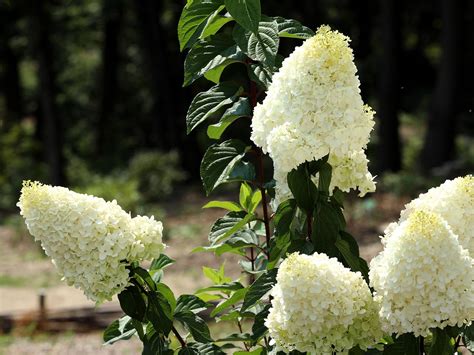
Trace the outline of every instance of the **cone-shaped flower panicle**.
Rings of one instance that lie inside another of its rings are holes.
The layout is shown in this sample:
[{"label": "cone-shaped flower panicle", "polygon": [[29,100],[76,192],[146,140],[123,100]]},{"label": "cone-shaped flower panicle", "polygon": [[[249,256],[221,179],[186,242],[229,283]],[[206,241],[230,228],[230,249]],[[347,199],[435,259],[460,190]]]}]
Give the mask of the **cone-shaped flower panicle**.
[{"label": "cone-shaped flower panicle", "polygon": [[[359,87],[360,83],[356,71],[352,50],[349,46],[349,38],[336,31],[332,31],[328,26],[321,26],[314,37],[307,40],[288,57],[284,61],[280,70],[274,75],[266,97],[262,103],[256,106],[252,123],[252,140],[272,157],[277,176],[284,176],[303,162],[316,160],[330,154],[330,163],[334,164],[333,173],[342,178],[336,178],[331,188],[338,187],[344,190],[359,188],[362,194],[375,189],[371,176],[367,169],[367,160],[363,151],[367,144],[374,124],[372,109],[363,103]],[[345,171],[348,165],[356,166],[358,172],[365,172],[349,179]],[[287,183],[277,180],[277,187]],[[338,169],[345,170],[338,173]]]},{"label": "cone-shaped flower panicle", "polygon": [[101,198],[73,192],[66,188],[44,185],[37,182],[25,182],[18,205],[25,220],[29,231],[41,244],[47,255],[51,257],[57,269],[67,283],[81,289],[89,299],[99,302],[110,299],[113,295],[122,291],[129,283],[129,274],[126,268],[128,263],[157,257],[166,247],[162,242],[162,223],[151,218],[140,216],[133,218],[118,206],[116,201],[107,202]]},{"label": "cone-shaped flower panicle", "polygon": [[288,256],[280,266],[277,277],[277,283],[272,290],[272,306],[265,324],[269,328],[269,333],[278,348],[288,352],[292,350],[296,350],[313,354],[330,354],[344,352],[357,345],[364,349],[376,343],[382,336],[376,305],[367,284],[363,279],[360,273],[355,273],[346,268],[336,258],[330,258],[324,254],[302,255],[295,253]]},{"label": "cone-shaped flower panicle", "polygon": [[399,224],[393,224],[388,228],[383,239],[384,249],[370,264],[370,276],[371,286],[376,290],[375,298],[380,306],[380,315],[384,332],[398,334],[413,333],[417,336],[427,336],[432,328],[442,328],[468,323],[474,319],[474,262],[467,251],[459,244],[458,239],[444,219],[434,213],[417,209]]},{"label": "cone-shaped flower panicle", "polygon": [[474,257],[474,176],[469,175],[457,178],[452,180],[448,180],[441,185],[428,191],[406,205],[406,209],[401,214],[401,220],[407,219],[414,211],[421,210],[427,210],[438,214],[448,223],[452,230],[458,237],[459,242],[464,248],[469,250],[471,257]]}]

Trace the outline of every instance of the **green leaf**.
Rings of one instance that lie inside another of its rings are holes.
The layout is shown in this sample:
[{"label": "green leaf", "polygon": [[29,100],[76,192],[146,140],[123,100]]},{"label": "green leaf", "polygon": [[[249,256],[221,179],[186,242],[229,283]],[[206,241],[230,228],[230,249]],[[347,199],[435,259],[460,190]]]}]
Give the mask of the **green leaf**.
[{"label": "green leaf", "polygon": [[[182,354],[186,355],[190,354],[195,355],[223,355],[225,354],[221,349],[220,347],[214,344],[210,343],[203,344],[201,343],[188,343],[186,348],[182,348],[179,353],[179,355],[183,355]],[[188,351],[186,352],[181,352],[183,351]],[[183,350],[186,349],[188,350]]]},{"label": "green leaf", "polygon": [[212,14],[208,21],[206,21],[206,24],[199,38],[200,39],[204,39],[217,33],[223,26],[229,22],[233,21],[233,18],[227,15],[223,16],[219,14],[220,10],[220,8],[219,8]]},{"label": "green leaf", "polygon": [[349,233],[340,230],[340,238],[337,240],[335,245],[342,255],[345,261],[345,265],[350,267],[353,271],[357,271],[361,272],[365,279],[369,282],[368,276],[369,268],[365,260],[359,256],[359,250],[357,242]]},{"label": "green leaf", "polygon": [[277,235],[284,235],[290,231],[290,226],[295,216],[297,210],[296,205],[296,199],[290,199],[281,203],[278,207],[276,212],[274,216],[274,220],[276,232]]},{"label": "green leaf", "polygon": [[281,258],[285,255],[291,242],[290,243],[291,235],[289,231],[288,233],[284,234],[279,234],[271,241],[270,248],[270,255],[268,260],[267,269],[273,269]]},{"label": "green leaf", "polygon": [[121,318],[112,322],[104,331],[103,336],[104,345],[110,345],[120,340],[127,340],[131,338],[136,332],[132,322],[132,318],[128,316],[125,316]]},{"label": "green leaf", "polygon": [[305,164],[300,164],[297,169],[293,169],[287,176],[288,185],[295,199],[298,206],[307,212],[312,211],[315,205],[317,199],[318,191],[316,186],[312,181]]},{"label": "green leaf", "polygon": [[244,288],[242,284],[239,282],[229,282],[231,283],[227,283],[219,285],[215,285],[203,288],[196,291],[196,294],[205,293],[205,292],[214,291],[219,291],[226,292],[235,291]]},{"label": "green leaf", "polygon": [[337,257],[338,251],[335,244],[339,237],[340,225],[338,208],[326,201],[322,200],[323,201],[318,201],[317,206],[314,212],[313,217],[314,217],[312,239],[316,251],[326,254],[331,257]]},{"label": "green leaf", "polygon": [[330,164],[325,162],[319,170],[319,183],[318,185],[319,191],[329,193],[329,189],[331,181],[332,173],[332,168]]},{"label": "green leaf", "polygon": [[167,337],[170,332],[172,327],[173,319],[173,312],[172,307],[165,296],[161,292],[157,292],[149,297],[149,302],[146,314],[147,314],[147,319],[151,322],[153,326],[156,331],[162,333]]},{"label": "green leaf", "polygon": [[278,33],[280,37],[294,38],[299,39],[307,39],[315,35],[314,31],[307,27],[302,25],[301,23],[295,20],[290,19],[286,19],[282,17],[277,16],[272,18],[277,23],[278,27]]},{"label": "green leaf", "polygon": [[235,248],[252,247],[258,246],[258,237],[255,232],[251,229],[245,229],[234,233],[225,243]]},{"label": "green leaf", "polygon": [[217,314],[241,301],[245,296],[248,290],[247,288],[243,288],[238,290],[232,294],[229,298],[224,300],[216,306],[216,307],[211,313],[211,317],[213,317]]},{"label": "green leaf", "polygon": [[253,340],[250,334],[246,333],[235,333],[222,338],[221,338],[215,341],[218,342],[242,342],[251,341]]},{"label": "green leaf", "polygon": [[240,205],[245,209],[248,210],[248,205],[249,205],[252,194],[252,188],[245,182],[243,183],[242,183],[240,187],[239,200]]},{"label": "green leaf", "polygon": [[227,10],[230,14],[236,21],[239,24],[244,28],[255,33],[259,32],[258,31],[258,26],[260,21],[261,15],[261,9],[260,0],[225,0],[225,6]]},{"label": "green leaf", "polygon": [[187,3],[182,12],[178,24],[178,37],[181,51],[186,48],[189,48],[202,34],[205,28],[209,26],[213,22],[216,15],[224,8],[222,0],[196,0]]},{"label": "green leaf", "polygon": [[278,27],[276,21],[260,21],[259,28],[257,33],[249,31],[238,25],[234,27],[233,38],[239,47],[247,56],[253,60],[261,62],[273,68],[278,50],[279,44]]},{"label": "green leaf", "polygon": [[207,195],[211,192],[228,178],[230,173],[237,163],[239,161],[243,158],[246,152],[247,148],[245,144],[238,140],[232,139],[210,146],[206,152],[201,163],[200,172],[204,187]]},{"label": "green leaf", "polygon": [[209,240],[211,243],[211,245],[215,245],[220,241],[231,236],[233,234],[241,229],[248,223],[252,221],[255,217],[251,214],[247,214],[244,212],[230,212],[223,217],[218,219],[214,224],[211,229],[209,236]]},{"label": "green leaf", "polygon": [[150,267],[149,271],[156,270],[161,270],[174,263],[176,261],[164,254],[161,254],[158,258],[153,260]]},{"label": "green leaf", "polygon": [[251,63],[247,68],[248,74],[251,80],[257,83],[260,87],[264,89],[268,89],[272,81],[273,71],[272,69],[262,63]]},{"label": "green leaf", "polygon": [[432,330],[433,338],[432,343],[429,354],[432,355],[439,355],[452,354],[456,351],[451,343],[451,338],[446,331],[441,329],[436,328]]},{"label": "green leaf", "polygon": [[235,212],[237,212],[242,211],[242,207],[237,203],[232,201],[210,201],[205,205],[201,208],[220,208]]},{"label": "green leaf", "polygon": [[192,312],[188,311],[184,311],[175,314],[175,319],[182,323],[185,327],[191,334],[197,342],[206,343],[212,342],[212,338],[211,338],[209,329],[205,321],[201,318]]},{"label": "green leaf", "polygon": [[220,256],[226,253],[230,253],[242,256],[246,255],[245,254],[239,247],[234,247],[228,244],[223,243],[219,243],[211,246],[201,246],[196,248],[191,251],[194,252],[213,252],[215,255]]},{"label": "green leaf", "polygon": [[262,194],[261,190],[258,190],[254,191],[251,197],[250,202],[248,206],[248,212],[250,213],[254,213],[255,211],[262,199]]},{"label": "green leaf", "polygon": [[250,351],[240,351],[234,352],[234,355],[261,355],[266,354],[266,352],[264,348],[257,348],[257,349]]},{"label": "green leaf", "polygon": [[256,178],[255,166],[251,163],[243,161],[238,161],[233,168],[225,182],[233,182],[246,181],[253,182]]},{"label": "green leaf", "polygon": [[273,286],[276,282],[277,269],[272,269],[267,271],[263,274],[250,286],[248,291],[245,297],[244,302],[242,306],[241,311],[242,312],[252,306],[263,297],[266,293],[270,291]]},{"label": "green leaf", "polygon": [[219,269],[214,269],[207,267],[203,266],[202,268],[204,276],[214,283],[219,284],[227,282],[230,282],[231,280],[230,278],[225,276],[225,268],[223,263]]},{"label": "green leaf", "polygon": [[182,295],[178,297],[175,313],[187,311],[190,311],[194,313],[198,313],[210,307],[211,305],[200,298],[194,295]]},{"label": "green leaf", "polygon": [[224,108],[232,104],[239,99],[239,95],[242,93],[242,89],[229,82],[223,82],[213,87],[207,91],[197,94],[191,103],[186,116],[187,132],[188,134],[200,124],[207,119],[218,116],[220,111]]},{"label": "green leaf", "polygon": [[239,49],[230,35],[223,33],[212,36],[199,41],[191,48],[185,60],[184,67],[185,74],[183,86],[187,86],[189,85],[209,71],[220,66],[224,66],[238,62],[244,62],[246,58],[245,54]]},{"label": "green leaf", "polygon": [[147,270],[144,269],[140,267],[136,267],[132,269],[134,273],[140,276],[140,277],[147,285],[152,291],[156,290],[156,286],[155,282],[150,275]]},{"label": "green leaf", "polygon": [[271,305],[267,304],[255,317],[254,323],[252,327],[252,338],[256,341],[257,341],[266,334],[267,330],[267,328],[265,325],[265,321],[268,316]]},{"label": "green leaf", "polygon": [[143,341],[143,350],[142,355],[154,355],[159,354],[168,355],[169,353],[163,337],[160,333],[156,331],[152,328],[146,335]]},{"label": "green leaf", "polygon": [[138,287],[134,286],[129,286],[120,293],[119,292],[118,297],[122,310],[129,316],[140,321],[143,321],[146,311],[146,305],[144,297],[141,293]]},{"label": "green leaf", "polygon": [[157,292],[161,293],[164,297],[170,306],[171,308],[171,313],[173,313],[175,309],[177,304],[176,299],[173,292],[166,284],[162,283],[157,283],[156,288],[157,286]]},{"label": "green leaf", "polygon": [[212,139],[220,139],[224,131],[236,120],[241,117],[251,117],[252,113],[249,100],[250,99],[241,97],[234,104],[225,111],[222,117],[218,123],[208,126],[207,131],[208,137]]}]

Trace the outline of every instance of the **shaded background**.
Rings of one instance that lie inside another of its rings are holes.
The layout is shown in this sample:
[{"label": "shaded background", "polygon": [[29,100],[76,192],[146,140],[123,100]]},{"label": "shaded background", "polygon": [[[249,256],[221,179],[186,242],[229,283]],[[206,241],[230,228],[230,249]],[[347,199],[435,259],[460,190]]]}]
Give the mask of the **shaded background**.
[{"label": "shaded background", "polygon": [[[169,228],[168,238],[205,234],[214,216],[194,215],[195,221],[186,224],[174,214],[177,205],[182,213],[200,207],[199,165],[203,153],[210,142],[202,129],[185,136],[185,115],[192,96],[211,85],[203,80],[189,88],[182,88],[184,54],[179,53],[176,29],[183,2],[174,0],[10,0],[0,0],[0,222],[19,235],[25,234],[15,206],[23,179],[36,179],[117,200],[124,208],[133,212],[168,216]],[[351,37],[364,100],[375,108],[377,124],[368,150],[372,173],[377,174],[378,192],[348,207],[349,224],[361,233],[362,242],[367,234],[376,238],[380,231],[379,226],[357,225],[355,221],[365,216],[381,225],[396,217],[405,199],[448,178],[473,172],[474,161],[474,2],[464,0],[409,1],[405,0],[262,0],[264,14],[298,19],[305,25],[314,29],[325,23]],[[7,259],[17,252],[25,256],[22,239],[4,230],[0,258],[0,287],[15,287],[15,277],[7,277],[20,261]],[[287,56],[300,41],[282,39],[281,51]],[[48,281],[34,283],[35,287],[49,285]]]},{"label": "shaded background", "polygon": [[[178,49],[176,29],[183,1],[153,1],[93,0],[63,1],[45,0],[31,1],[1,1],[0,12],[0,167],[0,209],[11,211],[22,179],[29,178],[62,185],[81,186],[91,183],[91,175],[110,176],[113,172],[129,170],[131,160],[143,151],[177,152],[169,160],[191,181],[198,181],[198,167],[203,152],[209,143],[202,131],[185,136],[185,112],[194,94],[209,85],[205,80],[190,88],[181,89],[183,56]],[[380,175],[387,171],[426,175],[458,175],[472,164],[474,113],[474,44],[474,2],[461,0],[421,1],[360,1],[310,0],[304,1],[262,1],[264,13],[295,18],[313,29],[325,23],[351,37],[361,81],[362,96],[377,110],[377,125],[369,152],[373,171]],[[139,159],[138,165],[159,163],[164,154]],[[298,41],[286,40],[282,43],[283,52],[289,53]],[[144,170],[152,166],[138,166]]]}]

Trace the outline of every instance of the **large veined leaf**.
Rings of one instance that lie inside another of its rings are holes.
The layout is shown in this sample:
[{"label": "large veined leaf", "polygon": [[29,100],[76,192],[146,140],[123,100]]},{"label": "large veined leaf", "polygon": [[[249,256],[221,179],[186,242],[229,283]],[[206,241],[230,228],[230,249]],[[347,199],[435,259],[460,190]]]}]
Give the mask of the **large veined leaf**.
[{"label": "large veined leaf", "polygon": [[255,317],[255,319],[254,323],[252,327],[252,337],[256,340],[260,339],[263,335],[264,336],[267,331],[267,329],[265,325],[265,321],[268,316],[270,307],[272,307],[268,303]]},{"label": "large veined leaf", "polygon": [[318,252],[324,253],[331,257],[338,257],[338,250],[336,246],[336,242],[340,236],[341,224],[339,218],[339,213],[336,206],[326,201],[318,201],[318,202],[313,214],[314,220],[312,238],[313,244]]},{"label": "large veined leaf", "polygon": [[195,340],[201,343],[207,343],[212,342],[212,338],[211,338],[209,329],[205,321],[197,315],[190,311],[183,311],[175,314],[175,319],[182,323],[189,331]]},{"label": "large veined leaf", "polygon": [[103,334],[104,345],[110,345],[120,340],[127,340],[131,338],[136,332],[136,330],[133,325],[132,318],[128,316],[125,316],[111,323],[106,329]]},{"label": "large veined leaf", "polygon": [[278,51],[279,43],[278,27],[276,21],[260,21],[257,33],[247,30],[240,25],[235,26],[233,33],[233,38],[239,47],[247,56],[256,61],[262,62],[271,67],[273,67],[275,63],[275,59]]},{"label": "large veined leaf", "polygon": [[250,222],[255,218],[252,214],[248,214],[242,211],[243,212],[230,212],[223,217],[219,218],[214,224],[211,229],[209,236],[209,240],[211,243],[211,245],[215,245],[220,241],[224,239],[229,237],[238,231],[244,228],[245,225]]},{"label": "large veined leaf", "polygon": [[223,0],[196,0],[187,3],[181,14],[178,25],[178,37],[180,45],[180,51],[193,45],[196,40],[200,37],[204,30],[215,18],[224,7]]},{"label": "large veined leaf", "polygon": [[197,94],[191,103],[186,116],[187,132],[188,134],[201,123],[207,119],[214,116],[221,110],[237,101],[237,100],[243,89],[231,83],[227,82],[223,82],[213,87],[207,91]]},{"label": "large veined leaf", "polygon": [[178,297],[175,313],[177,313],[185,311],[190,311],[194,313],[198,313],[210,307],[211,305],[198,297],[194,295],[182,295]]},{"label": "large veined leaf", "polygon": [[[345,237],[343,238],[337,239],[335,245],[341,254],[345,262],[344,264],[349,267],[352,271],[357,272],[357,271],[361,272],[367,282],[368,280],[368,273],[369,269],[365,260],[359,257],[357,242],[349,234],[344,232],[340,232],[340,235]],[[355,241],[355,247],[353,246]]]},{"label": "large veined leaf", "polygon": [[219,139],[228,126],[229,126],[236,120],[241,117],[250,117],[252,113],[250,103],[248,98],[241,98],[225,111],[218,123],[208,126],[207,133],[210,139]]},{"label": "large veined leaf", "polygon": [[229,14],[223,15],[220,14],[220,8],[214,12],[206,23],[205,27],[204,27],[199,39],[204,39],[217,33],[224,25],[233,20],[233,18],[228,15]]},{"label": "large veined leaf", "polygon": [[186,347],[185,348],[181,348],[178,354],[179,355],[223,355],[225,354],[221,349],[220,347],[214,344],[210,343],[188,343]]},{"label": "large veined leaf", "polygon": [[264,89],[268,89],[272,81],[273,71],[266,66],[261,63],[252,63],[247,67],[248,74],[251,80],[257,83],[260,87]]},{"label": "large veined leaf", "polygon": [[173,312],[172,307],[169,303],[167,299],[162,293],[156,292],[149,298],[149,302],[147,310],[147,318],[152,324],[155,330],[163,333],[167,336],[170,332],[172,327],[173,319]]},{"label": "large veined leaf", "polygon": [[305,164],[300,164],[297,168],[288,173],[287,177],[288,185],[295,199],[298,206],[307,212],[310,212],[314,208],[318,194],[317,188],[313,182]]},{"label": "large veined leaf", "polygon": [[239,140],[231,139],[218,144],[215,144],[209,147],[205,154],[201,163],[200,172],[202,181],[207,194],[208,194],[227,179],[234,166],[243,158],[246,152],[247,148],[245,144]]},{"label": "large veined leaf", "polygon": [[132,318],[141,321],[144,319],[146,311],[146,303],[140,291],[137,287],[132,285],[123,290],[118,296],[119,301],[122,309],[125,313]]},{"label": "large veined leaf", "polygon": [[258,278],[250,287],[248,291],[245,296],[243,304],[241,308],[241,313],[247,309],[255,304],[259,300],[268,292],[270,291],[273,286],[276,282],[276,278],[278,270],[276,269],[272,269],[267,271]]},{"label": "large veined leaf", "polygon": [[225,4],[226,8],[231,15],[236,21],[239,24],[244,28],[255,33],[259,32],[258,25],[260,21],[261,15],[261,9],[260,0],[225,0]]},{"label": "large veined leaf", "polygon": [[294,38],[299,39],[307,39],[315,35],[314,31],[307,27],[302,25],[301,23],[295,20],[290,19],[286,19],[282,17],[277,16],[272,19],[277,22],[278,28],[278,33],[280,37]]},{"label": "large veined leaf", "polygon": [[248,291],[247,287],[242,289],[238,290],[232,294],[232,296],[226,299],[219,303],[216,307],[211,313],[211,317],[213,317],[217,314],[234,305],[240,301],[244,298],[247,291]]},{"label": "large veined leaf", "polygon": [[223,33],[221,34],[217,34],[199,41],[192,47],[187,56],[184,65],[184,69],[185,73],[183,86],[187,86],[202,76],[209,71],[220,66],[222,68],[226,65],[237,62],[243,62],[247,56],[239,49],[230,35]]}]

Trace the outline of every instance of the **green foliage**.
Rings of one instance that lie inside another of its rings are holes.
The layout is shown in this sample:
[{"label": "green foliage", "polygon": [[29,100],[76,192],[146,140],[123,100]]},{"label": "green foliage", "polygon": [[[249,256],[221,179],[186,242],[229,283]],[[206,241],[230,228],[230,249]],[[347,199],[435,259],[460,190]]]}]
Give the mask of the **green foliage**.
[{"label": "green foliage", "polygon": [[187,177],[181,168],[179,156],[177,151],[164,152],[156,151],[139,152],[129,161],[128,172],[129,179],[134,180],[138,182],[138,188],[142,201],[146,203],[161,201],[172,194],[176,185],[183,181]]},{"label": "green foliage", "polygon": [[231,172],[236,165],[244,156],[247,150],[246,146],[243,142],[236,140],[229,140],[224,142],[212,145],[206,152],[202,161],[200,170],[203,183],[207,194],[213,191],[218,186],[227,180]]},{"label": "green foliage", "polygon": [[115,199],[127,211],[137,212],[139,206],[161,202],[173,192],[176,185],[185,179],[185,173],[181,170],[178,153],[173,151],[167,153],[156,151],[138,152],[129,162],[127,169],[114,171],[107,175],[101,175],[90,170],[83,160],[73,156],[69,157],[68,178],[76,191],[101,197],[110,201]]},{"label": "green foliage", "polygon": [[0,133],[0,208],[0,212],[5,211],[12,212],[18,198],[18,193],[21,188],[23,180],[27,177],[30,179],[43,179],[45,170],[43,165],[35,162],[35,156],[40,154],[38,143],[35,139],[34,134],[34,127],[28,122],[24,122],[13,125],[6,130],[2,129]]},{"label": "green foliage", "polygon": [[225,6],[227,10],[230,14],[237,22],[239,24],[246,29],[255,33],[257,33],[259,29],[258,26],[261,16],[261,9],[260,0],[225,0]]}]

